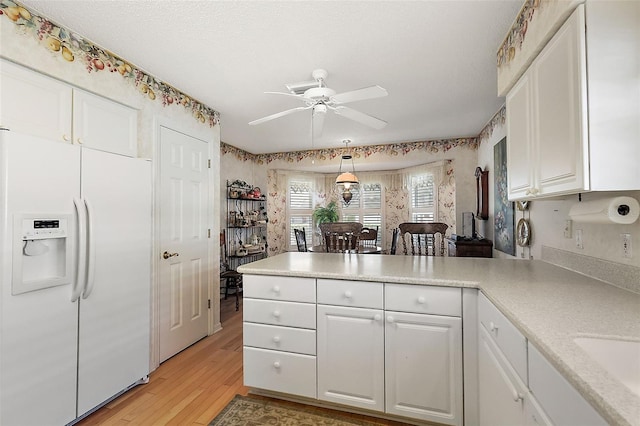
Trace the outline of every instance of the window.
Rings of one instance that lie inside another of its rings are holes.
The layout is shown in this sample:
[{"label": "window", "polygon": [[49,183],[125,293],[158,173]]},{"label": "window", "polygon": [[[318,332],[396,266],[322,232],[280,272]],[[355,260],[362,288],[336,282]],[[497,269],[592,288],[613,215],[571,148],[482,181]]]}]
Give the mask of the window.
[{"label": "window", "polygon": [[437,189],[435,186],[434,175],[429,173],[411,175],[410,197],[411,201],[410,205],[411,219],[412,222],[434,222],[437,215]]},{"label": "window", "polygon": [[384,232],[383,221],[383,205],[384,207],[382,185],[379,183],[370,183],[368,184],[361,184],[358,192],[353,193],[353,198],[349,205],[342,208],[342,221],[348,221],[361,222],[366,227],[378,230],[378,238],[376,244],[381,246]]},{"label": "window", "polygon": [[297,248],[294,230],[304,228],[308,247],[312,245],[313,228],[312,221],[314,193],[315,193],[314,179],[309,177],[291,176],[288,182],[288,202],[287,206],[289,245],[289,249]]}]

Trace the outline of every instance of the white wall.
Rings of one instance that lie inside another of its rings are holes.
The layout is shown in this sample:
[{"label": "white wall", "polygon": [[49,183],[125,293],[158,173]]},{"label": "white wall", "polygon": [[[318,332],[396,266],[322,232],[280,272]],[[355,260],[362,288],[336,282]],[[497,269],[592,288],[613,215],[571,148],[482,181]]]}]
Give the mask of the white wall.
[{"label": "white wall", "polygon": [[[542,245],[571,252],[619,263],[635,266],[640,266],[640,221],[630,225],[573,223],[572,238],[564,238],[564,230],[569,211],[572,205],[578,202],[578,195],[572,195],[557,198],[533,201],[529,203],[529,210],[526,214],[530,221],[532,233],[532,246],[525,248],[517,246],[515,257],[541,259]],[[482,142],[478,150],[478,164],[489,171],[489,220],[484,222],[486,238],[493,239],[493,204],[494,200],[493,181],[493,146],[506,135],[506,126],[495,127],[493,134],[489,139]],[[588,193],[582,194],[582,200],[586,201],[621,195],[630,196],[640,200],[640,190],[631,192],[616,192]],[[631,233],[633,254],[631,259],[622,257],[622,244],[619,237],[623,233]],[[577,229],[581,229],[583,233],[583,249],[577,249],[574,237]],[[512,257],[494,249],[494,257],[507,258]],[[516,222],[524,214],[516,210]]]}]

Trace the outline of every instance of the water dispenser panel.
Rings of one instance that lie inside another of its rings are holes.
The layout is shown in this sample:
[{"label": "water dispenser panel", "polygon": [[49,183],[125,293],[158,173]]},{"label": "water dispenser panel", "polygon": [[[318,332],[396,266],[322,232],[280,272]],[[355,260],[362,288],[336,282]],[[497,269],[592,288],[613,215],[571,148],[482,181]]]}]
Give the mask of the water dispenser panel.
[{"label": "water dispenser panel", "polygon": [[14,240],[12,294],[16,295],[28,292],[71,283],[72,274],[71,267],[71,258],[72,254],[70,232],[71,215],[48,215],[22,214],[14,216]]}]

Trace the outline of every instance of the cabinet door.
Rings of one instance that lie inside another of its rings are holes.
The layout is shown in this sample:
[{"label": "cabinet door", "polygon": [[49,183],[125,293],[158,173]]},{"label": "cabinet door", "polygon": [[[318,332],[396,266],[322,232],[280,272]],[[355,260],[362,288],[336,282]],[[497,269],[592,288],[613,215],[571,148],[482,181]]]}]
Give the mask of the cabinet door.
[{"label": "cabinet door", "polygon": [[463,416],[462,379],[462,347],[461,318],[385,311],[385,364],[386,412],[412,418],[454,425],[461,425]]},{"label": "cabinet door", "polygon": [[484,426],[509,425],[511,426],[522,425],[526,423],[523,400],[526,390],[524,385],[520,382],[515,373],[509,366],[507,361],[493,342],[485,328],[479,325],[478,373],[479,377],[479,425]]},{"label": "cabinet door", "polygon": [[509,200],[516,200],[525,199],[530,196],[531,191],[534,186],[533,179],[533,165],[536,160],[533,156],[532,113],[532,86],[530,74],[526,72],[508,94],[506,98],[507,124],[507,131],[508,195]]},{"label": "cabinet door", "polygon": [[384,329],[381,310],[317,305],[317,347],[318,399],[376,411],[384,411]]},{"label": "cabinet door", "polygon": [[17,132],[62,142],[71,142],[72,88],[52,78],[3,60],[0,63],[0,84],[2,88],[2,95],[0,99],[0,127],[5,127]]},{"label": "cabinet door", "polygon": [[137,157],[137,111],[131,108],[104,98],[76,89],[73,93],[73,142],[82,144],[87,147],[133,157]]},{"label": "cabinet door", "polygon": [[586,75],[584,12],[582,8],[570,17],[542,51],[532,66],[535,98],[534,118],[538,156],[536,160],[538,189],[541,195],[570,192],[590,188],[586,177],[588,171]]}]

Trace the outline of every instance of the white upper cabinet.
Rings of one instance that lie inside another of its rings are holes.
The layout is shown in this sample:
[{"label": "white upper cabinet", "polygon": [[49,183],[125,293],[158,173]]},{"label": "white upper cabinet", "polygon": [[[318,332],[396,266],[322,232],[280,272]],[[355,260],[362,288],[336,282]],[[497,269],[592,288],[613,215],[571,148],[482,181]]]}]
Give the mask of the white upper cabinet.
[{"label": "white upper cabinet", "polygon": [[5,60],[0,60],[0,83],[2,90],[0,116],[0,126],[18,132],[45,138],[54,141],[78,144],[91,148],[132,157],[137,157],[137,110],[99,96],[75,88],[57,80]]},{"label": "white upper cabinet", "polygon": [[74,90],[73,97],[73,131],[74,143],[78,143],[91,148],[131,156],[137,156],[137,114],[136,110],[84,91]]},{"label": "white upper cabinet", "polygon": [[579,6],[544,48],[506,97],[509,200],[520,200],[590,191],[623,190],[640,190],[640,169],[635,165],[640,159],[640,93],[637,89],[637,77],[640,72],[640,61],[637,54],[640,44],[640,2],[590,2]]},{"label": "white upper cabinet", "polygon": [[62,142],[70,142],[72,135],[72,87],[59,81],[4,60],[0,60],[0,85],[2,93],[0,106],[0,126],[18,132]]}]

